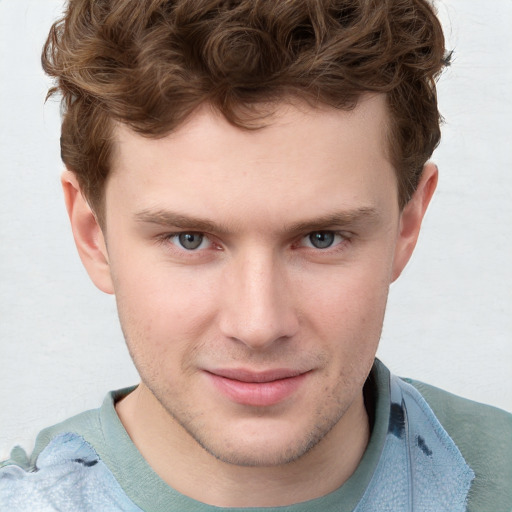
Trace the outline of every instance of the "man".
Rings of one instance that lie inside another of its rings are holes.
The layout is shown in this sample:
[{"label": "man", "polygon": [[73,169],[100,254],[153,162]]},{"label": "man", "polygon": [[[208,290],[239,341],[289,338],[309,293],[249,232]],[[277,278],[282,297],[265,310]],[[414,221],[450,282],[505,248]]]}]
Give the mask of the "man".
[{"label": "man", "polygon": [[400,275],[414,248],[424,214],[437,183],[437,169],[428,160],[440,137],[434,80],[446,62],[441,28],[429,4],[422,1],[286,1],[70,1],[65,18],[52,28],[42,61],[63,95],[62,157],[68,169],[61,179],[78,252],[93,282],[103,291],[115,295],[128,348],[142,379],[138,387],[111,393],[102,406],[42,432],[30,461],[15,454],[0,472],[0,502],[6,510],[198,510],[260,508],[287,510],[512,510],[511,486],[512,420],[508,414],[466,401],[420,383],[396,379],[375,357],[390,283]]}]

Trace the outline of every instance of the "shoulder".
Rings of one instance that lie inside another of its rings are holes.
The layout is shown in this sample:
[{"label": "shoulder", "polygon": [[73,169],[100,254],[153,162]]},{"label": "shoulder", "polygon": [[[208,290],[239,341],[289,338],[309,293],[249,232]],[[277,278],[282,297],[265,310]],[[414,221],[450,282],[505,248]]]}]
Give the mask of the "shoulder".
[{"label": "shoulder", "polygon": [[104,404],[112,404],[115,393],[111,393],[107,397],[102,408],[84,412],[65,421],[42,431],[37,438],[34,451],[29,459],[19,447],[14,449],[9,460],[0,465],[0,509],[12,512],[26,512],[35,510],[56,511],[65,510],[69,512],[85,510],[117,510],[127,512],[141,512],[139,508],[128,498],[101,455],[107,443],[105,439],[105,423],[109,421],[105,416],[114,413]]},{"label": "shoulder", "polygon": [[494,511],[512,511],[512,415],[499,409],[462,398],[432,386],[415,380],[404,379],[417,389],[430,407],[441,424],[457,446],[467,463],[475,473],[475,478],[469,493],[468,511],[488,510],[489,503],[494,503]]},{"label": "shoulder", "polygon": [[512,415],[497,408],[472,401],[452,394],[435,387],[418,381],[405,379],[408,383],[412,384],[420,393],[431,408],[443,427],[457,444],[463,454],[472,457],[475,453],[482,457],[492,453],[497,454],[508,455],[507,468],[512,471]]},{"label": "shoulder", "polygon": [[41,431],[37,437],[34,450],[30,459],[31,466],[35,466],[37,460],[40,454],[55,438],[63,435],[72,433],[84,439],[93,439],[101,434],[101,425],[99,413],[99,409],[93,409],[74,416],[64,421]]},{"label": "shoulder", "polygon": [[[8,467],[13,471],[12,467],[15,466],[27,472],[32,472],[37,471],[41,462],[39,458],[41,454],[45,450],[55,454],[55,446],[59,447],[59,449],[64,457],[70,446],[76,444],[76,439],[83,439],[89,437],[87,434],[93,432],[97,434],[100,430],[99,425],[99,421],[98,410],[90,410],[70,418],[60,423],[41,431],[36,438],[35,447],[30,457],[26,453],[20,446],[16,446],[11,450],[10,458],[4,461],[0,461],[0,469]],[[7,471],[0,473],[0,478],[6,478]],[[59,442],[51,443],[56,438],[60,438]],[[49,445],[54,446],[49,449]]]},{"label": "shoulder", "polygon": [[120,510],[134,512],[140,512],[139,508],[129,501],[112,474],[101,460],[92,446],[77,434],[68,432],[55,435],[39,454],[31,467],[25,468],[11,462],[0,469],[0,504],[11,512],[25,512],[37,510],[77,512],[81,510]]},{"label": "shoulder", "polygon": [[[12,450],[10,459],[2,463],[0,469],[0,503],[10,511],[47,510],[59,510],[64,496],[72,497],[77,493],[87,492],[87,486],[94,480],[98,473],[96,466],[100,460],[93,448],[78,432],[89,429],[95,422],[97,414],[93,411],[88,411],[44,430],[38,435],[32,456],[28,458],[20,447],[16,447]],[[77,484],[81,485],[79,490]]]}]

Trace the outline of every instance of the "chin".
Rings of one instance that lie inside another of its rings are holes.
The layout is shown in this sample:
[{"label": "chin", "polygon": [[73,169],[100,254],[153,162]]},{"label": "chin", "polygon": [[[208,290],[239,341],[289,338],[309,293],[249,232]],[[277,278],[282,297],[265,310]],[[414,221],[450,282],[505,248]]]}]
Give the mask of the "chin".
[{"label": "chin", "polygon": [[[316,448],[338,422],[339,418],[325,420],[322,424],[304,425],[276,424],[272,421],[266,425],[241,426],[235,431],[228,431],[226,436],[221,439],[213,437],[206,438],[190,430],[187,431],[201,447],[217,459],[228,464],[247,467],[271,467],[289,464],[297,461]],[[259,423],[264,420],[255,420]]]},{"label": "chin", "polygon": [[274,445],[267,440],[263,440],[253,445],[238,446],[234,450],[232,446],[227,447],[209,446],[204,443],[200,445],[211,455],[217,459],[227,464],[245,467],[273,467],[280,466],[292,463],[298,460],[313,448],[316,443],[302,443],[299,445],[289,445],[289,440],[286,441],[287,447],[280,444]]}]

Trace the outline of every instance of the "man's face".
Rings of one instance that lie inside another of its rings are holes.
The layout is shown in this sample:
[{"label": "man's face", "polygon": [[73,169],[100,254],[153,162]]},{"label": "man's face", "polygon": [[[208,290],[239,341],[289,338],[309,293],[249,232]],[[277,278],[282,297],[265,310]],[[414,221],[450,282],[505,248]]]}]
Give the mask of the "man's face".
[{"label": "man's face", "polygon": [[353,112],[282,104],[263,130],[242,131],[205,107],[176,132],[158,141],[145,138],[118,126],[115,162],[106,190],[106,241],[109,263],[123,331],[142,382],[141,387],[169,413],[169,429],[184,429],[209,452],[224,461],[246,465],[272,465],[294,460],[321,441],[351,409],[362,404],[362,387],[373,362],[381,330],[389,284],[395,275],[394,256],[400,222],[394,171],[386,157],[384,97],[364,98]]}]

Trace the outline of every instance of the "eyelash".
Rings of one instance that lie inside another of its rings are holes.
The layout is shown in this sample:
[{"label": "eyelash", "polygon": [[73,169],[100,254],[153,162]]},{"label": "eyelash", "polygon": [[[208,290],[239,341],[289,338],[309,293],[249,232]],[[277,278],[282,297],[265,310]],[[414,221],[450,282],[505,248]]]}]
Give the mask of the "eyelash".
[{"label": "eyelash", "polygon": [[[298,241],[291,245],[294,248],[300,248],[311,249],[318,253],[324,253],[329,254],[335,252],[344,250],[353,238],[353,234],[334,230],[316,230],[308,233],[300,237]],[[158,241],[163,244],[176,247],[176,250],[186,253],[191,256],[200,254],[204,249],[215,248],[221,251],[221,246],[213,241],[210,236],[204,233],[195,231],[181,231],[179,232],[167,233],[158,237]],[[333,244],[323,248],[314,247],[300,244],[304,241],[309,240],[312,235],[321,233],[324,234],[331,234],[335,237],[339,237],[342,239],[337,243],[333,242]],[[193,249],[187,249],[180,244],[178,238],[182,235],[199,235],[203,237],[200,244],[201,246],[206,239],[210,243],[208,247],[201,249],[197,248]],[[176,242],[172,241],[176,238]]]},{"label": "eyelash", "polygon": [[[193,255],[197,255],[204,250],[212,246],[218,246],[212,240],[209,236],[201,232],[193,231],[179,231],[181,232],[167,233],[162,235],[157,238],[158,242],[166,246],[167,247],[171,246],[174,250],[179,251],[186,253],[191,256]],[[178,237],[182,235],[199,235],[203,237],[201,241],[201,246],[205,240],[208,241],[209,245],[207,248],[199,249],[193,249],[189,250],[182,246],[180,246]],[[176,239],[175,243],[172,239]]]},{"label": "eyelash", "polygon": [[[302,237],[300,241],[308,241],[312,244],[307,246],[306,247],[318,250],[318,251],[325,252],[334,250],[341,245],[344,245],[344,242],[348,241],[348,237],[346,233],[344,233],[332,230],[318,230],[309,233]],[[333,242],[327,246],[322,248],[320,247],[315,247],[311,237],[314,235],[320,235],[320,234],[325,236],[326,234],[341,238],[341,240],[336,244],[334,239]]]}]

